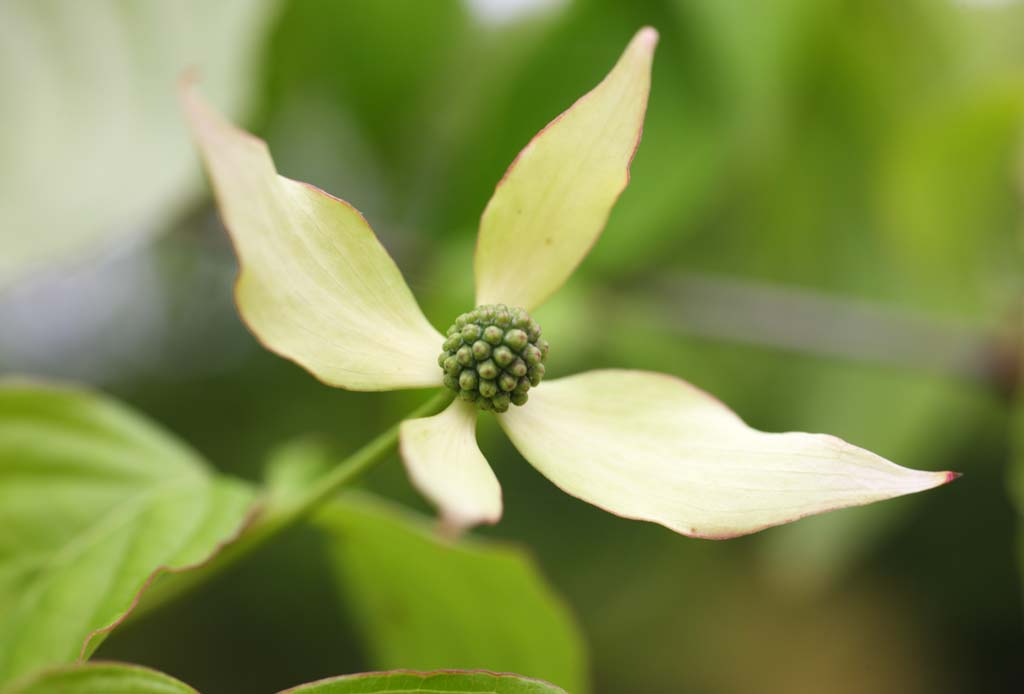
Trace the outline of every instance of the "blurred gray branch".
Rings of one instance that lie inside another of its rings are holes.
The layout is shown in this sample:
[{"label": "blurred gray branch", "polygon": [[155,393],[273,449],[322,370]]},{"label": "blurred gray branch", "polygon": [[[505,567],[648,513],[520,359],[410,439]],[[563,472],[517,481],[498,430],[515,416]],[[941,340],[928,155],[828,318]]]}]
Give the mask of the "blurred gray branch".
[{"label": "blurred gray branch", "polygon": [[1020,374],[1020,330],[988,329],[914,312],[809,290],[702,274],[676,274],[659,277],[643,287],[646,302],[653,302],[666,327],[680,334],[757,345],[802,353],[927,371],[993,385],[1005,392],[1013,390]]}]

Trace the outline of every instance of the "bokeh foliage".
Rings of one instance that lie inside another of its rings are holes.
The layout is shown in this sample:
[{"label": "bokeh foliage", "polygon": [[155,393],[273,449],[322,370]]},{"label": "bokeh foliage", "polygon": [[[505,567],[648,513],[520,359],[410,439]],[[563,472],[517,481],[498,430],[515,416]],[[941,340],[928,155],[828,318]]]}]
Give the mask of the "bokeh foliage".
[{"label": "bokeh foliage", "polygon": [[[759,429],[829,431],[908,467],[963,470],[959,483],[927,495],[824,516],[726,544],[683,540],[660,528],[619,520],[567,498],[533,472],[486,422],[480,428],[481,444],[505,487],[506,519],[486,534],[526,543],[579,618],[589,642],[596,692],[773,691],[904,692],[1009,691],[1022,677],[1018,515],[1010,501],[1012,367],[1021,333],[1021,127],[1024,122],[1024,4],[909,0],[642,0],[578,0],[507,24],[486,23],[462,2],[293,0],[282,4],[262,45],[259,105],[245,122],[269,141],[281,171],[346,198],[367,215],[439,328],[468,307],[470,258],[478,215],[506,166],[529,137],[601,77],[637,26],[651,23],[661,31],[649,115],[630,184],[593,254],[558,298],[537,315],[552,343],[551,377],[597,366],[631,366],[675,373],[718,395]],[[194,213],[162,222],[168,233],[156,244],[79,270],[55,290],[31,287],[1,300],[0,365],[101,382],[195,445],[229,473],[256,480],[272,448],[295,436],[317,433],[340,454],[353,449],[415,404],[416,395],[334,392],[258,348],[236,322],[229,295],[233,260],[206,199],[196,199]],[[113,636],[99,653],[162,667],[206,691],[254,691],[370,667],[374,656],[355,626],[360,616],[340,602],[321,534],[299,529],[209,586]],[[140,337],[135,312],[109,317],[102,332],[32,331],[50,340],[43,357],[7,332],[26,325],[22,305],[45,300],[33,321],[58,323],[70,313],[104,313],[74,288],[99,276],[129,294],[143,281],[155,291],[134,293],[136,309],[161,318]],[[396,461],[373,473],[369,487],[422,509]],[[805,308],[809,296],[838,316],[826,326]],[[52,345],[57,339],[95,356],[84,365]],[[142,345],[124,360],[124,343]],[[826,336],[848,348],[837,355]]]}]

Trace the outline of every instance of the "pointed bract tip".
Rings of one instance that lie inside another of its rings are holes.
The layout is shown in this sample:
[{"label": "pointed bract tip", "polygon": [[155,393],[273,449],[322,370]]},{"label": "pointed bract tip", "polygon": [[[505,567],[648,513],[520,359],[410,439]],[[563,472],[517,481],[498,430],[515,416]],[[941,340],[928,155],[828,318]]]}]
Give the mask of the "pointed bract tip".
[{"label": "pointed bract tip", "polygon": [[657,45],[659,38],[659,34],[657,30],[650,26],[645,26],[639,30],[635,36],[634,41],[652,50]]},{"label": "pointed bract tip", "polygon": [[194,119],[197,109],[201,109],[201,96],[199,90],[201,79],[200,71],[196,67],[192,66],[185,69],[179,76],[176,82],[178,103],[185,114],[187,120],[191,123],[193,128],[197,127]]},{"label": "pointed bract tip", "polygon": [[495,525],[500,520],[500,515],[493,517],[463,516],[442,511],[438,515],[434,528],[436,535],[450,542],[456,542],[470,531],[473,527],[481,525]]},{"label": "pointed bract tip", "polygon": [[500,520],[503,513],[501,509],[496,513],[472,513],[468,514],[453,512],[449,509],[441,509],[438,515],[436,527],[438,534],[453,540],[458,538],[476,526],[497,524]]},{"label": "pointed bract tip", "polygon": [[195,89],[201,80],[201,75],[199,69],[195,66],[190,66],[181,72],[177,80],[177,86],[179,93],[183,95],[188,93]]},{"label": "pointed bract tip", "polygon": [[961,477],[962,477],[963,473],[956,472],[952,471],[948,471],[944,473],[945,475],[944,484],[947,484]]},{"label": "pointed bract tip", "polygon": [[179,84],[184,86],[198,83],[201,78],[200,70],[197,66],[192,65],[185,68],[180,74],[178,80]]}]

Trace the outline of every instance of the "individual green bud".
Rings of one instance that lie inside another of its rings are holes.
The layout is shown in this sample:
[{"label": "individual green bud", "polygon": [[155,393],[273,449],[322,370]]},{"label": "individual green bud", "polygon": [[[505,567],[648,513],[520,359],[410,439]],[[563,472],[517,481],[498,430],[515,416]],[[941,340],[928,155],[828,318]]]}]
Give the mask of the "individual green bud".
[{"label": "individual green bud", "polygon": [[500,389],[507,392],[515,389],[518,383],[518,379],[508,372],[504,372],[498,378],[497,382]]},{"label": "individual green bud", "polygon": [[445,360],[451,355],[446,351],[440,353],[437,362],[439,367],[444,368]]},{"label": "individual green bud", "polygon": [[494,409],[492,401],[487,397],[478,397],[477,404],[480,409],[486,411],[491,411]]},{"label": "individual green bud", "polygon": [[547,340],[543,339],[537,340],[537,345],[541,352],[542,360],[547,358],[550,346]]},{"label": "individual green bud", "polygon": [[513,392],[510,397],[512,403],[518,406],[524,405],[528,400],[529,395],[525,392],[520,393],[518,392]]},{"label": "individual green bud", "polygon": [[524,360],[518,357],[507,369],[509,372],[518,377],[526,376],[528,372],[528,367]]},{"label": "individual green bud", "polygon": [[496,412],[501,413],[508,410],[510,402],[510,397],[508,393],[501,392],[491,398],[495,413]]},{"label": "individual green bud", "polygon": [[460,335],[456,333],[445,340],[443,345],[443,349],[448,352],[454,352],[462,344],[462,340]]},{"label": "individual green bud", "polygon": [[519,394],[526,394],[529,389],[531,388],[531,384],[528,378],[524,376],[524,377],[519,378],[517,384],[514,389],[512,393]]},{"label": "individual green bud", "polygon": [[515,354],[506,346],[502,345],[493,350],[493,359],[502,368],[506,367],[516,359]]},{"label": "individual green bud", "polygon": [[474,361],[472,349],[466,345],[462,345],[457,351],[455,355],[456,360],[461,366],[466,367],[471,366]]},{"label": "individual green bud", "polygon": [[487,398],[491,398],[498,393],[498,388],[496,384],[493,380],[481,380],[479,383],[478,390],[481,396]]},{"label": "individual green bud", "polygon": [[491,345],[482,340],[478,340],[472,344],[472,353],[474,358],[478,361],[486,360],[491,354]]},{"label": "individual green bud", "polygon": [[530,383],[534,386],[537,386],[542,380],[545,373],[545,368],[543,364],[539,363],[530,367],[528,375]]},{"label": "individual green bud", "polygon": [[482,333],[482,328],[475,323],[469,323],[462,328],[460,332],[463,342],[468,345],[471,344],[479,338]]},{"label": "individual green bud", "polygon": [[526,332],[517,328],[513,328],[506,332],[503,339],[504,343],[517,353],[522,351],[528,345],[528,336]]},{"label": "individual green bud", "polygon": [[498,367],[493,360],[489,359],[477,364],[476,370],[480,377],[484,379],[491,380],[496,379],[500,372]]},{"label": "individual green bud", "polygon": [[468,314],[461,314],[456,320],[455,325],[457,329],[461,331],[462,328],[467,324],[468,318]]},{"label": "individual green bud", "polygon": [[457,379],[450,375],[446,374],[443,378],[443,382],[446,387],[452,390],[459,391],[459,385]]},{"label": "individual green bud", "polygon": [[540,364],[543,359],[543,355],[540,349],[531,343],[523,350],[522,355],[523,358],[529,366]]},{"label": "individual green bud", "polygon": [[443,367],[446,374],[453,376],[457,376],[461,370],[461,367],[454,355],[446,357]]},{"label": "individual green bud", "polygon": [[478,378],[477,373],[470,369],[465,369],[459,376],[459,381],[458,381],[460,389],[464,391],[472,391],[476,389]]},{"label": "individual green bud", "polygon": [[541,335],[541,328],[539,324],[535,321],[531,319],[531,323],[529,328],[527,332],[529,336],[530,341],[535,343],[540,339]]},{"label": "individual green bud", "polygon": [[475,390],[459,390],[459,396],[463,401],[472,402],[477,401],[479,397],[479,393]]},{"label": "individual green bud", "polygon": [[483,336],[484,340],[492,345],[497,345],[501,344],[505,332],[500,328],[494,325],[490,325],[485,328],[483,332]]}]

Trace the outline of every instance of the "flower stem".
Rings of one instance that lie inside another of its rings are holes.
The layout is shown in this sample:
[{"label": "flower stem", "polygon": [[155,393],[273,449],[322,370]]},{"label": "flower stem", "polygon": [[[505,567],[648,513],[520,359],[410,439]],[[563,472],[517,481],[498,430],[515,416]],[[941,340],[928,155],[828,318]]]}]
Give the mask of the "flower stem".
[{"label": "flower stem", "polygon": [[432,398],[414,410],[356,451],[333,468],[301,494],[285,503],[277,505],[270,502],[257,509],[251,521],[236,540],[226,545],[205,564],[157,583],[131,615],[134,619],[166,603],[197,585],[219,574],[279,534],[303,520],[339,491],[375,465],[386,459],[397,447],[401,422],[405,420],[429,416],[439,413],[452,401],[455,393],[443,388]]},{"label": "flower stem", "polygon": [[366,444],[328,472],[299,497],[279,506],[270,506],[253,523],[236,545],[243,544],[247,536],[253,538],[252,542],[260,542],[267,536],[273,535],[293,525],[307,516],[341,489],[391,454],[397,447],[401,421],[429,416],[439,413],[453,400],[454,392],[442,388],[436,395]]}]

